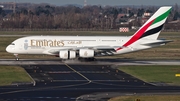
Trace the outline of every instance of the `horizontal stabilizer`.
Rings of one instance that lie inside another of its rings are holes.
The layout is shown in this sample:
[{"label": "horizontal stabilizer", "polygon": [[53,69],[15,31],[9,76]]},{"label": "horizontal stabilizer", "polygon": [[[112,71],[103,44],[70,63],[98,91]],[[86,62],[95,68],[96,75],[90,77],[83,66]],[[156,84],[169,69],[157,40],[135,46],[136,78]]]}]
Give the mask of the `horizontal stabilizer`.
[{"label": "horizontal stabilizer", "polygon": [[172,40],[160,40],[159,42],[159,40],[155,42],[150,42],[141,44],[141,45],[152,46],[159,45],[163,45],[167,43],[172,42]]}]

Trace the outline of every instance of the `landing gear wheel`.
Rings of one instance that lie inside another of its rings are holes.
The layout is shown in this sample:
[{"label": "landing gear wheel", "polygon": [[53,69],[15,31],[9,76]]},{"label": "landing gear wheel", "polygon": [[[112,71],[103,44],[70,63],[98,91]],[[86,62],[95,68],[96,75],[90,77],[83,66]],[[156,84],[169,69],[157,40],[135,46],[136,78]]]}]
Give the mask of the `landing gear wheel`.
[{"label": "landing gear wheel", "polygon": [[16,61],[19,61],[18,54],[14,54],[16,58]]}]

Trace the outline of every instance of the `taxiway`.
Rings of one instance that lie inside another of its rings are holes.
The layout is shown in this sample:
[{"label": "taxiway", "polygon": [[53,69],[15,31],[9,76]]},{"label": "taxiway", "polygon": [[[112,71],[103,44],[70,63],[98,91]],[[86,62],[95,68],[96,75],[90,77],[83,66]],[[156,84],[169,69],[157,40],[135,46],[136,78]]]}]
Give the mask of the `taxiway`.
[{"label": "taxiway", "polygon": [[[154,64],[162,65],[162,63],[168,61],[145,61],[129,60],[125,60],[119,61],[115,60],[111,62],[107,62],[104,60],[92,62],[83,62],[81,63],[69,61],[62,62],[55,60],[23,60],[19,61],[9,60],[0,60],[0,65],[18,65],[24,68],[33,80],[33,82],[29,83],[22,83],[16,82],[9,86],[0,87],[0,100],[7,101],[41,101],[39,100],[48,101],[81,101],[94,100],[103,101],[115,96],[122,95],[134,94],[151,93],[160,93],[164,92],[171,93],[171,92],[176,94],[180,92],[180,87],[163,85],[159,86],[144,82],[132,76],[114,68],[114,65],[120,65],[118,64],[126,65],[129,63],[130,65],[137,64],[145,65]],[[179,64],[178,61],[170,61],[169,63],[173,64],[175,63]],[[114,63],[113,68],[111,67]]]}]

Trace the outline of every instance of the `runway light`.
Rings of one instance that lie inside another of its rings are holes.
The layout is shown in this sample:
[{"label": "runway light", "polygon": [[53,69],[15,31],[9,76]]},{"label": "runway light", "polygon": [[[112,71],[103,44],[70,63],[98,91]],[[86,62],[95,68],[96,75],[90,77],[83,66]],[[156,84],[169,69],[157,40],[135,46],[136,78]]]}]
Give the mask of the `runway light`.
[{"label": "runway light", "polygon": [[180,74],[175,74],[176,77],[180,77]]}]

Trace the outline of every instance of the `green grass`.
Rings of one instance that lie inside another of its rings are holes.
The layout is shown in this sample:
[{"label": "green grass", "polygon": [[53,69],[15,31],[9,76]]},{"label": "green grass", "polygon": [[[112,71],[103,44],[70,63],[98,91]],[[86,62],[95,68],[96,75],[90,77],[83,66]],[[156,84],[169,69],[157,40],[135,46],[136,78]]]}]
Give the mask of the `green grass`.
[{"label": "green grass", "polygon": [[14,82],[32,82],[32,81],[28,75],[23,68],[16,66],[0,66],[0,86],[6,85],[10,85]]},{"label": "green grass", "polygon": [[178,73],[180,74],[180,66],[160,66],[155,65],[151,66],[123,66],[119,67],[119,69],[142,80],[146,82],[161,82],[166,83],[170,85],[179,85],[180,87],[180,77],[176,77],[175,74]]},{"label": "green grass", "polygon": [[138,101],[137,99],[139,99],[139,101],[174,101],[179,101],[180,97],[179,95],[148,95],[150,96],[147,95],[145,96],[123,96],[112,98],[109,100],[107,101]]}]

